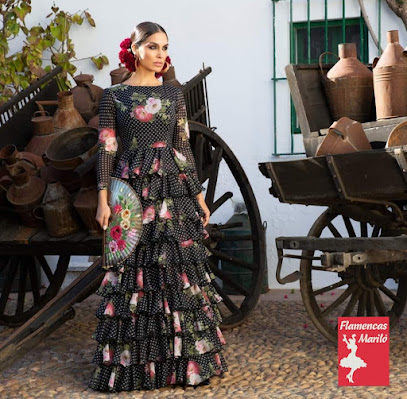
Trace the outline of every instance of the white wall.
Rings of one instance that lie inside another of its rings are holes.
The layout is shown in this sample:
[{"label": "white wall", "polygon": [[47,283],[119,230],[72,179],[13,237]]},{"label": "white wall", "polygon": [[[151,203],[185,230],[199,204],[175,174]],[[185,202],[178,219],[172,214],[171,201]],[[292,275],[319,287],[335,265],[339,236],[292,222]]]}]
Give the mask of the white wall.
[{"label": "white wall", "polygon": [[[102,52],[109,57],[111,65],[101,71],[96,70],[89,61],[78,62],[78,71],[95,75],[95,83],[103,87],[110,85],[109,71],[117,67],[119,46],[122,39],[129,36],[132,29],[139,22],[147,20],[161,23],[169,35],[170,53],[179,81],[184,82],[196,74],[204,63],[214,69],[207,79],[212,126],[217,126],[217,132],[232,149],[245,169],[256,195],[262,217],[267,223],[267,246],[270,287],[281,288],[275,280],[276,254],[274,240],[277,235],[305,235],[321,210],[310,207],[281,204],[269,194],[270,180],[265,179],[258,170],[257,163],[273,160],[273,118],[272,63],[273,59],[272,36],[272,2],[268,0],[179,0],[136,1],[124,0],[117,2],[105,0],[94,1],[72,0],[68,1],[55,0],[56,5],[71,12],[87,8],[96,21],[96,29],[89,28],[86,23],[74,30],[72,38],[75,44],[78,59]],[[277,12],[277,76],[284,76],[284,67],[289,61],[289,27],[288,0],[275,3]],[[287,87],[279,92],[278,106],[279,136],[289,132],[289,95]],[[383,38],[386,30],[396,28],[403,32],[401,43],[407,45],[404,26],[387,8],[384,3],[382,19]],[[34,0],[30,21],[34,24],[42,22],[54,0]],[[294,21],[306,20],[306,0],[295,1]],[[313,0],[311,18],[323,19],[323,0]],[[367,0],[366,3],[373,27],[377,27],[376,0]],[[341,14],[341,0],[330,0],[330,18],[338,18]],[[347,1],[347,17],[356,17],[360,15],[356,0]],[[371,50],[371,58],[377,54]]]}]

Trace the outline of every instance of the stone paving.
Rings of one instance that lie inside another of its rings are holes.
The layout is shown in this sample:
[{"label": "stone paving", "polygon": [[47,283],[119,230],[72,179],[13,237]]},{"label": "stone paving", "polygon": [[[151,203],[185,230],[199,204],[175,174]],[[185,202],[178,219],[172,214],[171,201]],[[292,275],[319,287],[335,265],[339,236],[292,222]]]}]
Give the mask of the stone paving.
[{"label": "stone paving", "polygon": [[[283,290],[263,295],[257,307],[247,322],[235,329],[224,331],[228,344],[225,348],[225,355],[230,371],[222,378],[213,378],[210,385],[196,388],[168,387],[160,390],[111,394],[92,391],[87,385],[94,367],[91,362],[96,343],[90,338],[97,321],[94,314],[100,299],[96,294],[76,306],[76,316],[3,373],[0,378],[0,399],[43,398],[91,399],[102,398],[214,398],[218,399],[277,398],[397,398],[407,398],[407,348],[405,341],[407,334],[407,317],[403,316],[391,333],[390,346],[390,387],[337,387],[337,355],[335,346],[322,337],[309,321],[298,293],[293,295]],[[0,340],[4,340],[13,330],[5,328],[0,334]]]}]

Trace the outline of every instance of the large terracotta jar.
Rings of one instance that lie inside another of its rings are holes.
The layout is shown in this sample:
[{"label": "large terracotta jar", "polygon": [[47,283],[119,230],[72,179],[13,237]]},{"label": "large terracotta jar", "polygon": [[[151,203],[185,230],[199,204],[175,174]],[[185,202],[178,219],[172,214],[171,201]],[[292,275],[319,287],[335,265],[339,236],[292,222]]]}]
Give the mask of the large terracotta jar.
[{"label": "large terracotta jar", "polygon": [[86,126],[86,123],[74,105],[73,97],[73,93],[70,91],[64,91],[57,93],[57,101],[58,107],[53,117],[53,122],[54,128],[57,133],[61,133],[67,130]]},{"label": "large terracotta jar", "polygon": [[365,122],[370,120],[373,98],[373,76],[371,71],[357,59],[357,51],[355,43],[343,43],[338,46],[339,61],[330,69],[326,75],[322,75],[323,84],[333,120],[337,120],[345,116],[353,120],[361,122]]},{"label": "large terracotta jar", "polygon": [[92,83],[94,78],[93,75],[87,74],[81,74],[74,77],[77,86],[70,90],[73,94],[74,104],[75,107],[79,112],[85,121],[88,123],[91,118],[98,114],[99,104],[103,94],[103,89],[100,87]]},{"label": "large terracotta jar", "polygon": [[376,111],[377,119],[383,119],[403,116],[407,116],[407,63],[403,53],[403,48],[399,42],[399,35],[397,30],[387,31],[387,39],[388,43],[383,53],[373,69],[374,87],[376,106]]}]

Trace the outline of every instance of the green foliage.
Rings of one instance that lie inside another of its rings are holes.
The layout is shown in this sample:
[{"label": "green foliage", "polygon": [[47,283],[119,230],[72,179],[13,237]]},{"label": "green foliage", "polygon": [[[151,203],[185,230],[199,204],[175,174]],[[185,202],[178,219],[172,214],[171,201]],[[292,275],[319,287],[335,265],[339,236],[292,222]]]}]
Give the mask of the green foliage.
[{"label": "green foliage", "polygon": [[[77,69],[72,62],[78,61],[75,56],[75,47],[70,37],[71,28],[75,25],[82,25],[85,19],[90,26],[95,27],[95,22],[87,10],[81,11],[74,14],[64,11],[55,6],[51,6],[51,11],[46,17],[49,21],[48,25],[28,27],[25,21],[26,16],[32,11],[31,0],[0,0],[0,104],[5,102],[17,93],[27,87],[42,75],[53,68],[48,64],[43,70],[44,55],[48,56],[53,66],[61,66],[63,71],[59,80],[61,90],[66,90],[71,86],[67,76],[73,76]],[[99,70],[109,63],[106,56],[98,54],[89,58]],[[23,38],[22,49],[10,55],[9,43],[18,36]]]}]

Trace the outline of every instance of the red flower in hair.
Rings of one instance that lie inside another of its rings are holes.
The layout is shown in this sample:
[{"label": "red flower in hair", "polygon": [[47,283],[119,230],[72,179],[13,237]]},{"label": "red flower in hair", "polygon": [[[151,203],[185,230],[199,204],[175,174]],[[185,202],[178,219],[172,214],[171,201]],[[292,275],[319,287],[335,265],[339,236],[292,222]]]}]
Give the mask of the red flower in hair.
[{"label": "red flower in hair", "polygon": [[131,39],[129,38],[124,39],[120,44],[120,46],[123,50],[124,49],[128,50],[131,46]]}]

